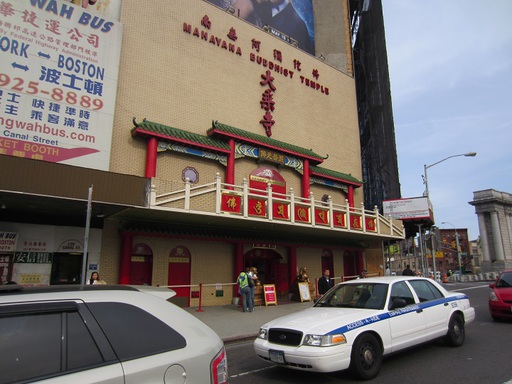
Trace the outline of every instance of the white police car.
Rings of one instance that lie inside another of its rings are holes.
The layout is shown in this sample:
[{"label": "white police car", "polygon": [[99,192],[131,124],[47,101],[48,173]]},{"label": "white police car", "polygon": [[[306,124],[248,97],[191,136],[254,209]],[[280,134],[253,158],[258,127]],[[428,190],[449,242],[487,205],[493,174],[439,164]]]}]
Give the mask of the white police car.
[{"label": "white police car", "polygon": [[71,383],[133,384],[148,383],[196,383],[227,384],[227,361],[223,343],[219,336],[205,324],[179,307],[166,301],[176,293],[166,288],[95,285],[88,285],[84,287],[69,285],[29,288],[13,285],[0,286],[0,384],[34,382],[58,384]]},{"label": "white police car", "polygon": [[439,284],[431,279],[405,276],[388,276],[382,277],[353,280],[335,286],[319,299],[313,307],[270,321],[261,327],[257,338],[254,342],[254,350],[259,357],[267,361],[289,368],[314,372],[332,372],[350,368],[357,377],[363,379],[373,379],[380,370],[383,356],[442,336],[450,346],[461,346],[465,339],[465,326],[475,319],[475,311],[465,294],[447,291]]}]

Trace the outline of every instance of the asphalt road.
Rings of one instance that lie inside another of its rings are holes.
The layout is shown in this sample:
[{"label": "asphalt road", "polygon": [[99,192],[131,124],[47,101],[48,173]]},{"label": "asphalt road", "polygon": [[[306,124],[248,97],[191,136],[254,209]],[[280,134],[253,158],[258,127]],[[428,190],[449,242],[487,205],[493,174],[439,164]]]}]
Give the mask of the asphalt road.
[{"label": "asphalt road", "polygon": [[[488,313],[487,302],[489,291],[488,282],[447,284],[447,289],[465,292],[469,297],[471,304],[476,309],[476,320],[467,327],[465,344],[459,348],[448,347],[439,339],[385,358],[381,371],[374,381],[380,384],[396,384],[398,379],[400,383],[429,384],[433,383],[498,384],[512,384],[511,348],[512,344],[512,322],[494,322]],[[297,371],[271,365],[257,358],[253,351],[252,341],[227,346],[230,379],[229,384],[284,383],[305,384],[352,383],[357,382],[345,371],[329,374],[322,374]]]}]

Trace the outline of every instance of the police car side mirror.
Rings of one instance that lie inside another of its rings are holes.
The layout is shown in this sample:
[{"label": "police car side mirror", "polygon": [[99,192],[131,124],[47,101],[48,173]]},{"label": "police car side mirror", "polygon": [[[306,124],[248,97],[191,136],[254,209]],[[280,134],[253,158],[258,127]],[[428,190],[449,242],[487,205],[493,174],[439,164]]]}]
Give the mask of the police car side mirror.
[{"label": "police car side mirror", "polygon": [[405,307],[407,304],[407,302],[402,298],[393,298],[389,309],[391,310]]}]

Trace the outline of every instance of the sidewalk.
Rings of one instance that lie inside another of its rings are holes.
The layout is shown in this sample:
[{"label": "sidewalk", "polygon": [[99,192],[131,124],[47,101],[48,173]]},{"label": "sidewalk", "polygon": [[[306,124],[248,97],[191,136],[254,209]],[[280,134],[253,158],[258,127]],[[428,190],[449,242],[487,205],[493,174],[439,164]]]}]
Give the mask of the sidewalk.
[{"label": "sidewalk", "polygon": [[286,302],[278,305],[260,306],[256,306],[253,312],[242,312],[240,308],[234,304],[222,306],[212,306],[202,307],[203,312],[198,312],[198,307],[182,308],[204,322],[217,333],[226,344],[247,339],[255,339],[259,330],[260,326],[269,321],[284,315],[308,308],[313,305],[313,302]]}]

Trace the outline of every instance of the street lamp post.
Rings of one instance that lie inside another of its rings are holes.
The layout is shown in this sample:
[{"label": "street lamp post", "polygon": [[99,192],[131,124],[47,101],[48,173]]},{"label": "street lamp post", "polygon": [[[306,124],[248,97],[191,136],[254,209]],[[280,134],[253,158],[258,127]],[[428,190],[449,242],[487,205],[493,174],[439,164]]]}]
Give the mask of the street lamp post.
[{"label": "street lamp post", "polygon": [[457,256],[459,268],[460,276],[462,276],[462,269],[460,252],[459,237],[456,227],[451,223],[449,222],[442,222],[442,224],[447,224],[451,225],[454,229],[455,238],[456,242],[456,246]]},{"label": "street lamp post", "polygon": [[431,250],[432,250],[433,268],[434,280],[436,280],[437,282],[436,271],[436,249],[435,228],[433,225],[430,230]]},{"label": "street lamp post", "polygon": [[434,166],[451,158],[456,157],[464,156],[467,157],[474,157],[478,154],[475,152],[468,152],[468,153],[452,155],[430,165],[424,165],[424,175],[425,191],[425,195],[428,199],[429,198],[428,179],[427,173],[427,169],[428,169]]},{"label": "street lamp post", "polygon": [[[425,265],[424,261],[425,253],[423,240],[422,231],[422,224],[417,224],[419,233],[419,239],[418,239],[421,256],[421,263],[422,275],[425,277],[427,277],[425,270]],[[427,263],[427,270],[428,268],[428,261]]]},{"label": "street lamp post", "polygon": [[[430,199],[428,185],[428,179],[427,170],[432,167],[449,159],[456,157],[462,157],[460,156],[469,157],[474,157],[478,154],[475,152],[467,152],[467,153],[451,155],[441,160],[429,165],[424,164],[424,175],[423,175],[425,186],[425,197],[427,197],[428,204],[430,203]],[[433,263],[433,267],[434,279],[436,274],[436,262],[434,250],[432,250]],[[459,269],[460,267],[460,253],[458,250],[458,235],[456,231],[455,232],[457,245],[457,249],[459,262]]]}]

